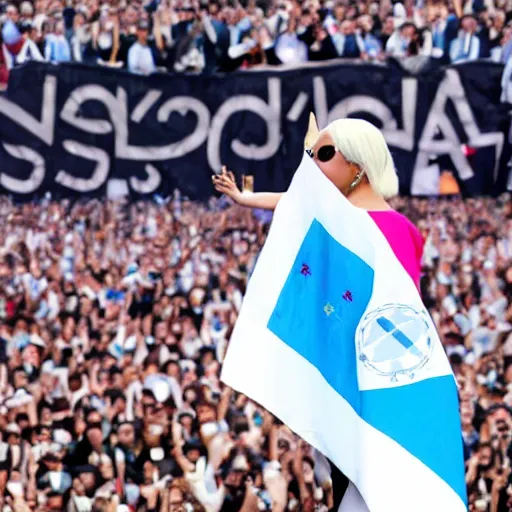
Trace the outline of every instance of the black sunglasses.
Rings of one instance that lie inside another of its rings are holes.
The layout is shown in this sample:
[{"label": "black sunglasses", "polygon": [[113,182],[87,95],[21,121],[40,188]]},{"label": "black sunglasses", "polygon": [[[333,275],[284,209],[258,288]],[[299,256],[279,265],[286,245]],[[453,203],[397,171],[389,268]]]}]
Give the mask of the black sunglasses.
[{"label": "black sunglasses", "polygon": [[[331,145],[326,145],[319,148],[316,152],[316,159],[319,161],[324,163],[330,161],[335,155],[337,150],[335,146]],[[315,158],[315,152],[311,149],[306,149],[307,154],[312,158]]]}]

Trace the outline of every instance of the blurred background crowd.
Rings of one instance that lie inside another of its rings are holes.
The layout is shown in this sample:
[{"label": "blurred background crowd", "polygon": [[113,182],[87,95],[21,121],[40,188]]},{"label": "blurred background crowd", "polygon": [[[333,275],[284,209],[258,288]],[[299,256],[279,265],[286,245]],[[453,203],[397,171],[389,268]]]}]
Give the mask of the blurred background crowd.
[{"label": "blurred background crowd", "polygon": [[[248,280],[269,227],[270,216],[233,205],[225,198],[212,198],[208,204],[192,203],[176,193],[171,199],[152,202],[49,201],[16,206],[4,197],[0,199],[0,495],[4,512],[53,511],[83,512],[96,511],[328,511],[333,499],[329,473],[317,454],[264,409],[219,383],[220,368]],[[460,386],[461,414],[471,511],[499,512],[512,510],[512,201],[508,196],[497,199],[396,199],[392,205],[415,222],[426,241],[420,290],[434,318]]]},{"label": "blurred background crowd", "polygon": [[46,61],[55,63],[76,62],[125,68],[134,73],[149,74],[159,71],[209,73],[265,65],[299,65],[309,61],[323,61],[336,58],[381,61],[389,57],[423,56],[448,63],[486,59],[506,63],[511,51],[511,31],[512,5],[510,0],[402,0],[245,0],[114,0],[0,0],[1,39],[0,72],[6,77],[9,69],[30,60]]}]

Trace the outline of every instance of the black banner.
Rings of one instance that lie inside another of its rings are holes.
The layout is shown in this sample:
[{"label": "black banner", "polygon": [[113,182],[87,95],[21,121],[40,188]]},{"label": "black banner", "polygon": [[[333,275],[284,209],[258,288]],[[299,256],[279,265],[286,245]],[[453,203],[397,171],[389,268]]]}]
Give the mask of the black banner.
[{"label": "black banner", "polygon": [[510,145],[508,141],[509,107],[500,103],[502,67],[488,62],[478,62],[411,75],[395,64],[379,65],[346,63],[291,69],[242,72],[219,76],[159,75],[148,77],[134,76],[121,71],[74,65],[55,66],[33,62],[12,72],[7,93],[0,97],[0,192],[10,194],[19,199],[41,196],[48,191],[55,197],[70,197],[105,194],[109,181],[127,189],[132,196],[159,194],[165,196],[177,187],[193,199],[204,199],[212,195],[211,174],[225,164],[237,174],[254,174],[256,190],[285,191],[300,160],[310,111],[315,111],[320,127],[337,118],[349,116],[367,118],[383,130],[396,162],[403,194],[436,194],[439,169],[453,168],[465,195],[497,194],[506,190],[509,176]]}]

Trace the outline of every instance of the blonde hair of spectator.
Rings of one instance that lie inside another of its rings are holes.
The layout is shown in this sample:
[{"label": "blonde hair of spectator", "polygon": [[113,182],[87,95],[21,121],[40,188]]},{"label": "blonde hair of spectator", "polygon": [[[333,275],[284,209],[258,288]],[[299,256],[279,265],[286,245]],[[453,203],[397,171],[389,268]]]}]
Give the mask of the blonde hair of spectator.
[{"label": "blonde hair of spectator", "polygon": [[399,186],[398,178],[392,157],[383,135],[380,130],[365,120],[346,118],[337,120],[331,123],[319,133],[328,133],[331,137],[334,144],[348,162],[355,164],[365,173],[374,191],[384,198],[388,199],[398,194]]}]

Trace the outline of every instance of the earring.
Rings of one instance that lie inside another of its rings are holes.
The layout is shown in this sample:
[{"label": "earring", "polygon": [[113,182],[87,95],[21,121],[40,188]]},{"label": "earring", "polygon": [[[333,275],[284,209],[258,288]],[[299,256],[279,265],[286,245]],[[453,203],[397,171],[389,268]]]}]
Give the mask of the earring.
[{"label": "earring", "polygon": [[361,168],[358,173],[354,179],[349,186],[349,191],[353,190],[361,181],[364,175],[364,172]]}]

